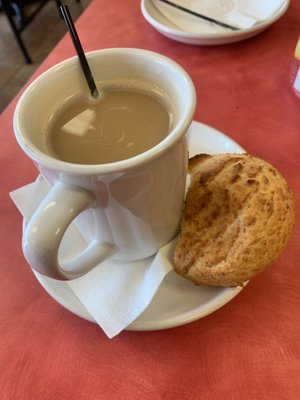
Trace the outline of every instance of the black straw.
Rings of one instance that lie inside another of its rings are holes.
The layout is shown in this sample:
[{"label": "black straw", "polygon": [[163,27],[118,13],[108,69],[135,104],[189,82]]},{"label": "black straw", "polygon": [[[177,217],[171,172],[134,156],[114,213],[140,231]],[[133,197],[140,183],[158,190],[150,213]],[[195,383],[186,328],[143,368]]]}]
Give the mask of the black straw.
[{"label": "black straw", "polygon": [[84,52],[79,38],[67,5],[62,6],[60,8],[63,17],[68,29],[74,46],[76,51],[83,71],[88,85],[91,92],[92,96],[96,98],[99,94],[91,71]]},{"label": "black straw", "polygon": [[188,13],[192,15],[221,26],[232,30],[238,30],[240,29],[236,27],[222,22],[206,16],[195,12],[189,9],[183,7],[168,0],[158,0],[181,11]]}]

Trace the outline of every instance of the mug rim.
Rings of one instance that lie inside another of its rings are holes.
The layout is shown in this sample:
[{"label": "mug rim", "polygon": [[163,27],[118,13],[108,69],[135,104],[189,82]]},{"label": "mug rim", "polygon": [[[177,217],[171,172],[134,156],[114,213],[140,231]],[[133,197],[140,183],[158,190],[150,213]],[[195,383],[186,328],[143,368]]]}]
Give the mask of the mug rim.
[{"label": "mug rim", "polygon": [[21,126],[22,123],[19,110],[27,100],[27,96],[34,86],[41,80],[45,79],[63,67],[67,67],[75,64],[79,60],[77,56],[70,57],[54,65],[39,75],[25,90],[18,101],[13,116],[13,126],[16,139],[19,145],[22,149],[35,163],[49,169],[66,173],[78,175],[85,175],[106,174],[124,171],[146,163],[153,160],[162,155],[171,147],[179,141],[185,134],[193,119],[196,106],[196,93],[194,85],[191,78],[185,70],[177,63],[168,57],[153,51],[135,48],[111,48],[91,51],[86,53],[87,59],[91,59],[100,53],[103,54],[139,54],[159,60],[173,69],[184,80],[189,92],[188,101],[176,125],[162,141],[144,152],[130,158],[114,162],[102,164],[81,164],[67,162],[59,159],[54,158],[38,149],[33,143],[28,141],[28,137],[23,134]]}]

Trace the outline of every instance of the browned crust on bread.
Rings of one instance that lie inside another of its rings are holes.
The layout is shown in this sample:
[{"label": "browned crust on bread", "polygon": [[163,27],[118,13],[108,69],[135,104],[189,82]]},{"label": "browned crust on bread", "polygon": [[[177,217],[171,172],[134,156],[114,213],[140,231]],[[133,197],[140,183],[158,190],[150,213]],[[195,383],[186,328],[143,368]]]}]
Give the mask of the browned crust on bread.
[{"label": "browned crust on bread", "polygon": [[239,286],[268,267],[279,256],[286,244],[293,229],[295,218],[295,203],[293,194],[284,178],[275,168],[262,159],[246,154],[224,154],[211,156],[206,154],[193,157],[189,162],[189,171],[191,175],[191,183],[187,194],[181,230],[176,247],[174,258],[174,269],[181,275],[199,285],[218,286]]}]

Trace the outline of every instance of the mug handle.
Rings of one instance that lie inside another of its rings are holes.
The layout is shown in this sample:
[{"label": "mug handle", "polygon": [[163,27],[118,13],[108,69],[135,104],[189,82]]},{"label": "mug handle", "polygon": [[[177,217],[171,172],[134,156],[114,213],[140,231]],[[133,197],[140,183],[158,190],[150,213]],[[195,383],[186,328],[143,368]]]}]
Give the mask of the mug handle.
[{"label": "mug handle", "polygon": [[84,189],[78,187],[66,185],[57,181],[40,204],[30,219],[24,231],[22,242],[22,247],[24,255],[27,261],[32,268],[41,274],[59,280],[69,280],[77,278],[85,274],[110,256],[115,252],[115,246],[110,244],[102,243],[93,240],[81,254],[63,264],[69,271],[64,270],[58,259],[58,252],[60,244],[67,229],[77,215],[86,209],[91,207],[95,202],[95,198],[92,193]]}]

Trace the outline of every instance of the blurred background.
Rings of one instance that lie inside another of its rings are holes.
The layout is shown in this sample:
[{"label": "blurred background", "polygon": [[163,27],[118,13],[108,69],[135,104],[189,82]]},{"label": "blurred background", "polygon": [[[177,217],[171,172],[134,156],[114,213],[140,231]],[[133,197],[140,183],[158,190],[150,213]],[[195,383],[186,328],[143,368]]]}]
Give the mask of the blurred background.
[{"label": "blurred background", "polygon": [[[63,20],[60,15],[58,7],[60,2],[59,0],[0,0],[0,114],[23,86],[37,68],[62,37],[66,33],[67,29]],[[64,0],[62,3],[68,5],[71,14],[74,21],[79,17],[92,0]],[[27,59],[21,49],[17,38],[18,34],[23,43],[30,59]]]}]

